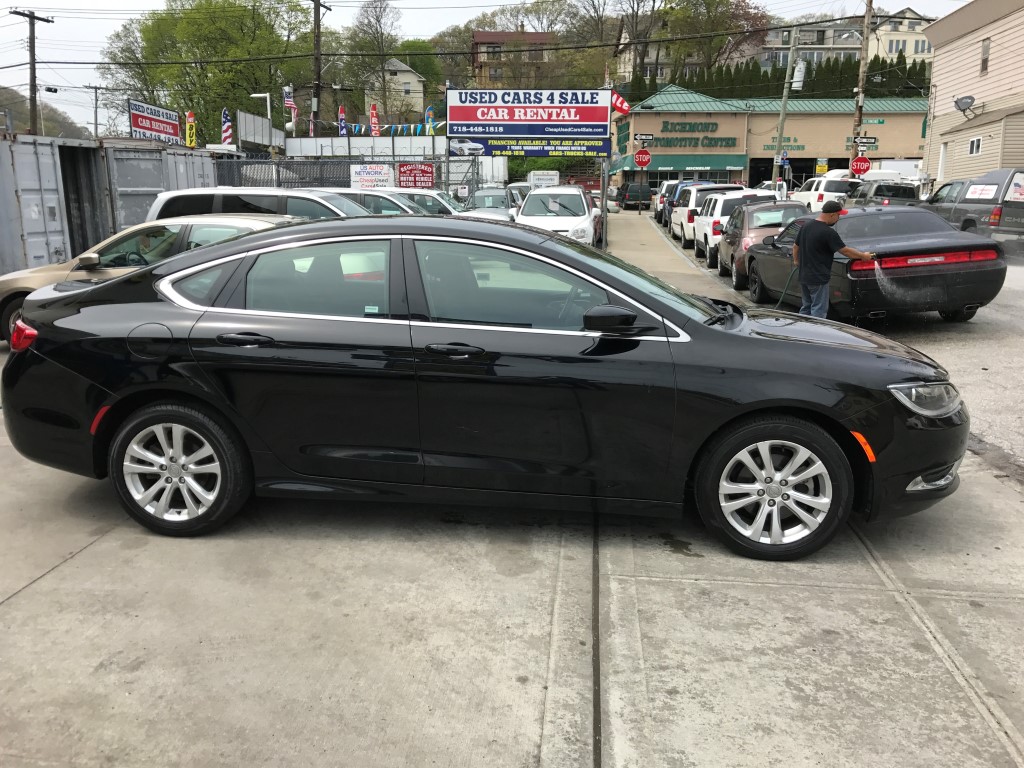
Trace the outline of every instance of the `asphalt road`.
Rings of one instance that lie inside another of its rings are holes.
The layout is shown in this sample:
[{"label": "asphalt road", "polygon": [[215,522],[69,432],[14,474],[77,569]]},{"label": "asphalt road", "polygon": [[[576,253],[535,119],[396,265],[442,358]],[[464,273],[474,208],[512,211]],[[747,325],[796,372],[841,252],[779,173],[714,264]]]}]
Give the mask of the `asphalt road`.
[{"label": "asphalt road", "polygon": [[[850,527],[822,552],[796,563],[765,563],[737,558],[715,542],[692,517],[672,520],[458,507],[256,500],[220,533],[193,541],[153,536],[123,515],[108,484],[40,467],[20,457],[0,433],[0,766],[513,766],[633,768],[699,766],[1024,768],[1024,525],[1024,497],[1011,472],[998,472],[983,451],[967,455],[960,491],[927,513],[869,528]],[[965,388],[977,425],[1014,409],[1008,334],[991,343],[983,330],[1006,310],[997,305],[963,326],[901,324],[894,333],[918,334]],[[613,216],[612,250],[696,292],[732,291],[666,244],[647,217]],[[1002,386],[968,376],[984,357],[983,345],[999,360]]]}]

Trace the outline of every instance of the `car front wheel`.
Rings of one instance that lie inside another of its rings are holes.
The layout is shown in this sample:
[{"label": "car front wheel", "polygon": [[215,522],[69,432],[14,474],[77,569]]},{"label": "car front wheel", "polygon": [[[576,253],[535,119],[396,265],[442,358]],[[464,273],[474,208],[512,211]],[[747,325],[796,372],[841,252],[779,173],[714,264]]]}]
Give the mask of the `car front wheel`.
[{"label": "car front wheel", "polygon": [[241,441],[205,412],[182,404],[162,403],[143,408],[128,417],[115,434],[109,454],[109,473],[122,504],[131,517],[153,531],[170,536],[192,536],[207,533],[223,525],[245,504],[252,490],[252,477],[249,458]]},{"label": "car front wheel", "polygon": [[732,550],[749,557],[768,560],[793,560],[815,552],[829,542],[845,523],[852,509],[853,493],[853,475],[847,457],[830,435],[818,426],[794,417],[772,415],[758,417],[737,425],[715,440],[704,453],[695,473],[697,507],[705,525]]}]

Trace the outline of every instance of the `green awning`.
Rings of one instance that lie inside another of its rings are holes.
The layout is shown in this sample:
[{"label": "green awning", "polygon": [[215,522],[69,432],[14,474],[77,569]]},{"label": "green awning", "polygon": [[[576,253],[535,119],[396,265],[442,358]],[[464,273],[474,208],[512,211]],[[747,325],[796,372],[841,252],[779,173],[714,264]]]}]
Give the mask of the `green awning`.
[{"label": "green awning", "polygon": [[652,163],[645,169],[640,169],[635,165],[632,154],[622,158],[611,165],[610,172],[643,170],[652,171],[675,171],[738,170],[743,171],[747,170],[748,159],[745,154],[652,154]]}]

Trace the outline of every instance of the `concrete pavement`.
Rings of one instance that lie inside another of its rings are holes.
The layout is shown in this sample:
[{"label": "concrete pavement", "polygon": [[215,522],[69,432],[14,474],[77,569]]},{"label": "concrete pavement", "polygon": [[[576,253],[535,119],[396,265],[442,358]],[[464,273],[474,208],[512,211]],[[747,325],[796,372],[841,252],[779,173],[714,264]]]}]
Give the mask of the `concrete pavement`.
[{"label": "concrete pavement", "polygon": [[[738,558],[719,546],[693,518],[670,520],[470,508],[258,501],[219,534],[194,541],[155,537],[123,516],[109,486],[27,463],[0,434],[0,531],[0,766],[510,766],[646,768],[650,766],[1024,766],[1024,554],[1024,495],[978,456],[968,455],[959,492],[929,512],[880,526],[845,530],[825,551],[797,563],[765,563]],[[731,289],[688,261],[645,217],[625,212],[611,216],[611,250],[688,291],[728,297]]]}]

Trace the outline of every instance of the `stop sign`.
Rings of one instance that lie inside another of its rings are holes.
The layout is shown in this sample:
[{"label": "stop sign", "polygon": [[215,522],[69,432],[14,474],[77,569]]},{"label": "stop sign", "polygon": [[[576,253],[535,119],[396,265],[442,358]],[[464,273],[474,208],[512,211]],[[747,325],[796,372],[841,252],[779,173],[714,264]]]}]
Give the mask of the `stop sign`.
[{"label": "stop sign", "polygon": [[850,169],[857,177],[871,170],[871,160],[865,156],[858,156],[851,161]]},{"label": "stop sign", "polygon": [[640,149],[635,152],[634,157],[634,161],[639,168],[645,168],[651,163],[652,159],[651,153],[645,149]]}]

